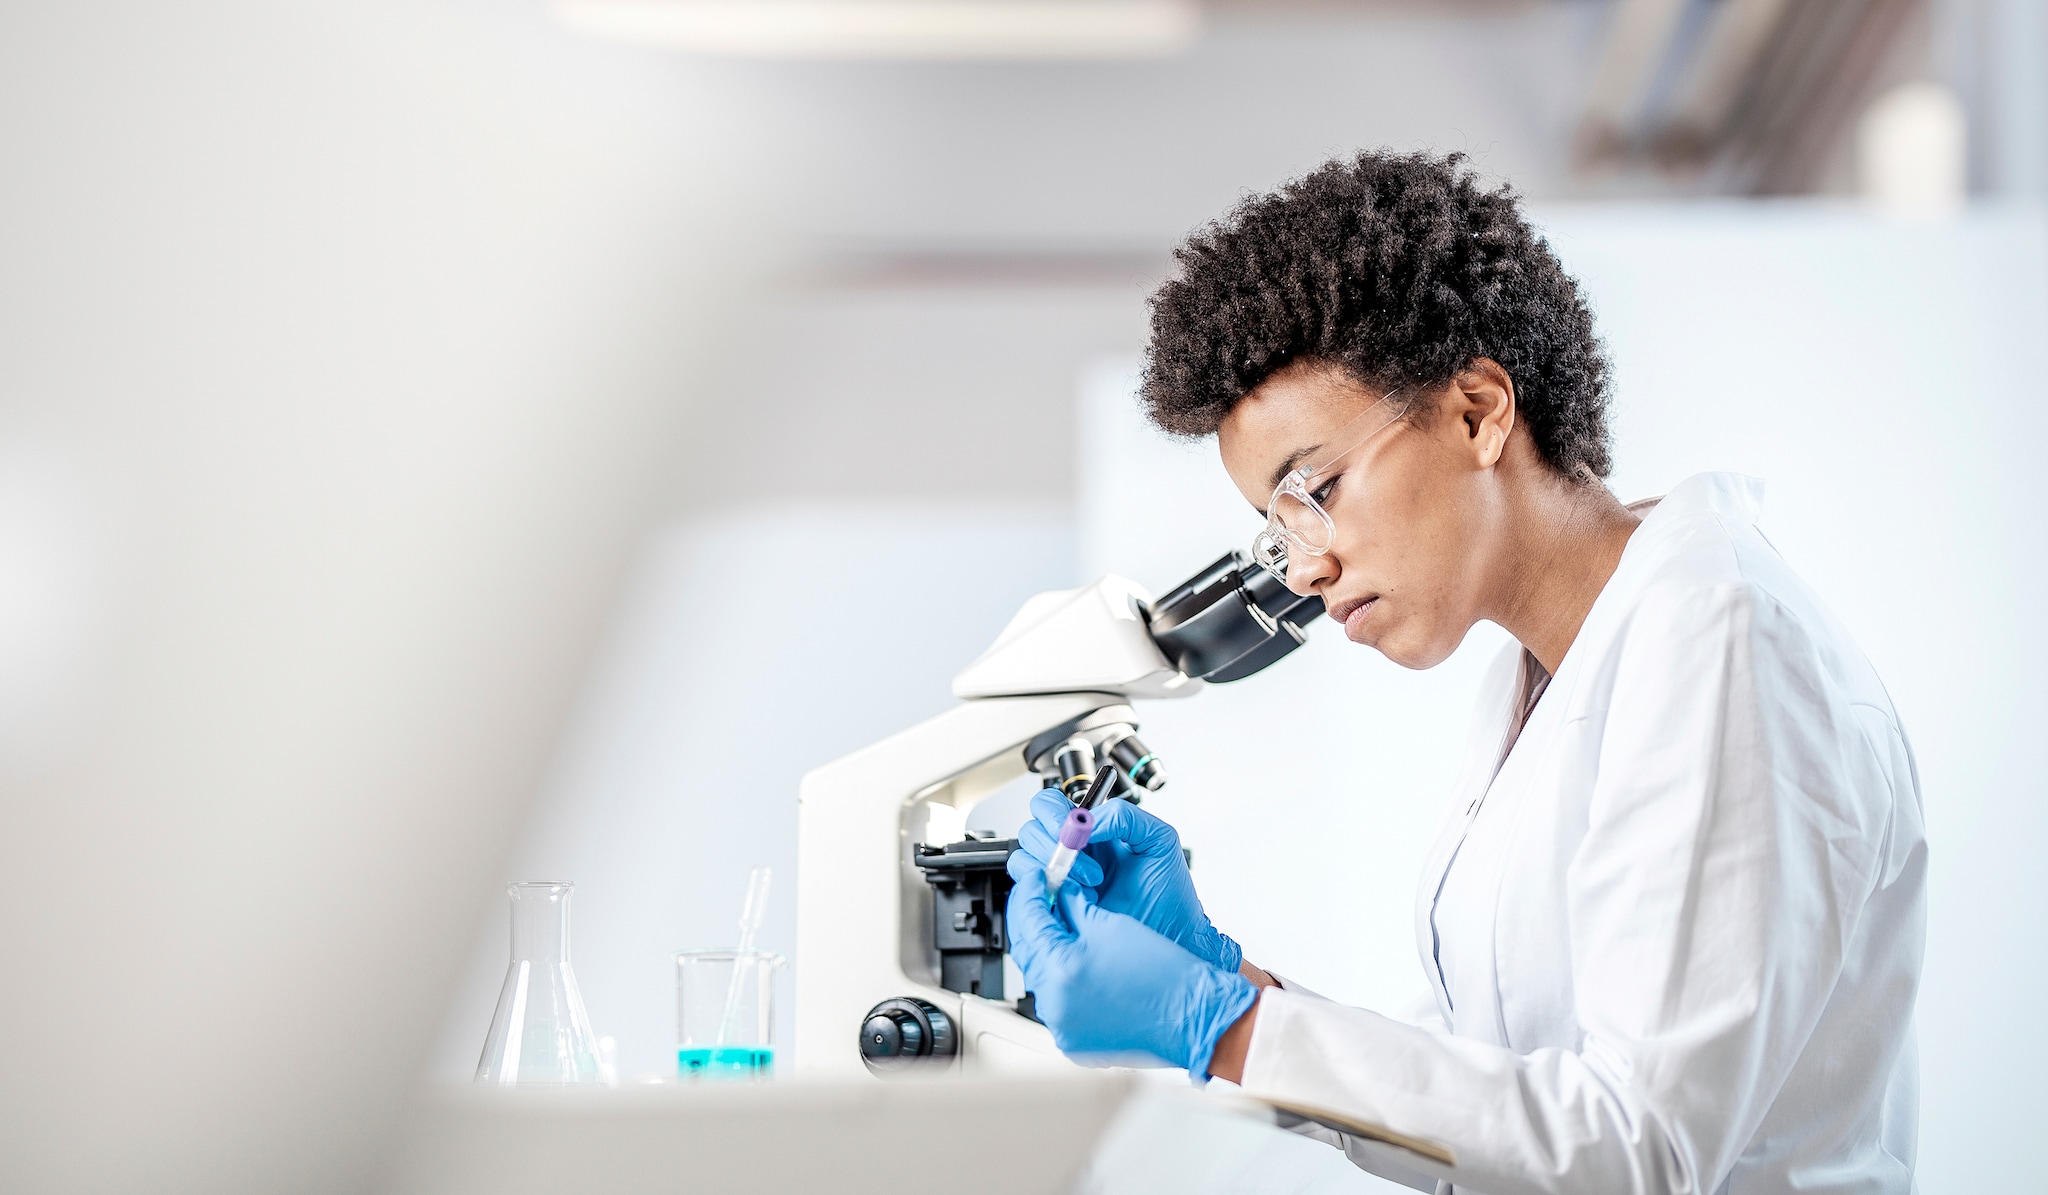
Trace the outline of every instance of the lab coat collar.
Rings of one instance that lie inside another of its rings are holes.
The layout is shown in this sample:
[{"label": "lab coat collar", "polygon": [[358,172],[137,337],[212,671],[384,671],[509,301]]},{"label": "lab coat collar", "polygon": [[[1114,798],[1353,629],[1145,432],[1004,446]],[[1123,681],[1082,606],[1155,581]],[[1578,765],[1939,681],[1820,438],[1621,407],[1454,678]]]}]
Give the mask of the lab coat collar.
[{"label": "lab coat collar", "polygon": [[1765,488],[1763,480],[1732,472],[1699,473],[1682,481],[1654,503],[1630,537],[1612,575],[1597,596],[1545,695],[1569,704],[1579,678],[1579,662],[1615,631],[1617,624],[1665,560],[1673,537],[1702,515],[1753,527],[1760,515]]},{"label": "lab coat collar", "polygon": [[[1679,483],[1663,496],[1645,518],[1638,532],[1696,513],[1708,511],[1753,524],[1759,519],[1766,484],[1758,478],[1731,472],[1709,472],[1695,475]],[[1636,540],[1633,536],[1624,556],[1635,548]]]},{"label": "lab coat collar", "polygon": [[1712,472],[1691,476],[1654,501],[1631,536],[1613,573],[1597,597],[1559,667],[1559,678],[1574,670],[1575,662],[1610,632],[1612,621],[1633,604],[1638,590],[1655,573],[1668,548],[1671,537],[1702,516],[1753,526],[1761,512],[1765,484],[1760,479],[1731,472]]}]

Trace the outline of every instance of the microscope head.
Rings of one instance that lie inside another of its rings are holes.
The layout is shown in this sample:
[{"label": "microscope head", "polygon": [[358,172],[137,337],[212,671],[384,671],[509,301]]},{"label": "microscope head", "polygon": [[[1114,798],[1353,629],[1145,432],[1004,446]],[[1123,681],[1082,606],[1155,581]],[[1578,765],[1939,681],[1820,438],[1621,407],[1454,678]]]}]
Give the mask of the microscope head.
[{"label": "microscope head", "polygon": [[1322,598],[1295,595],[1273,574],[1252,564],[1242,553],[1234,551],[1224,555],[1148,607],[1148,624],[1152,639],[1169,662],[1183,675],[1218,684],[1238,680],[1264,669],[1305,642],[1302,626],[1325,613]]},{"label": "microscope head", "polygon": [[1273,663],[1305,642],[1302,626],[1324,613],[1321,598],[1294,595],[1276,578],[1235,551],[1225,554],[1156,601],[1137,584],[1112,574],[1080,589],[1041,593],[1028,601],[988,649],[953,680],[954,696],[967,700],[1064,692],[1097,692],[1151,699],[1192,696],[1206,682],[1225,683],[1246,677]]}]

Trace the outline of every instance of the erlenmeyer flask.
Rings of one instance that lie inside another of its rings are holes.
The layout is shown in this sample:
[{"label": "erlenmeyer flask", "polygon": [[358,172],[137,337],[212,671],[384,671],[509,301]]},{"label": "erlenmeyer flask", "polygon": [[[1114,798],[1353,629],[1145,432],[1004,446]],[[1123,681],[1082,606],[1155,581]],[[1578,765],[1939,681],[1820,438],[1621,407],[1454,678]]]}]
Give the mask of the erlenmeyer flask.
[{"label": "erlenmeyer flask", "polygon": [[592,1084],[600,1082],[597,1044],[570,965],[569,904],[573,882],[514,882],[506,886],[511,899],[511,960],[475,1076],[475,1082],[506,1086]]}]

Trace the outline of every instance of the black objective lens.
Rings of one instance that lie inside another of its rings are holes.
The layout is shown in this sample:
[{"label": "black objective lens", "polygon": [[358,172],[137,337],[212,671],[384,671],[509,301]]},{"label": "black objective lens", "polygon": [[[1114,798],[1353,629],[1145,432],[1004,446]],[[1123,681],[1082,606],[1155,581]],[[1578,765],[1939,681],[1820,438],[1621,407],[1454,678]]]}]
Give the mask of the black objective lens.
[{"label": "black objective lens", "polygon": [[1165,784],[1165,778],[1158,760],[1134,733],[1114,742],[1109,751],[1111,759],[1135,788],[1156,792]]},{"label": "black objective lens", "polygon": [[1054,763],[1059,779],[1059,787],[1070,801],[1078,801],[1093,778],[1096,768],[1093,749],[1086,739],[1075,736],[1062,745],[1055,754]]}]

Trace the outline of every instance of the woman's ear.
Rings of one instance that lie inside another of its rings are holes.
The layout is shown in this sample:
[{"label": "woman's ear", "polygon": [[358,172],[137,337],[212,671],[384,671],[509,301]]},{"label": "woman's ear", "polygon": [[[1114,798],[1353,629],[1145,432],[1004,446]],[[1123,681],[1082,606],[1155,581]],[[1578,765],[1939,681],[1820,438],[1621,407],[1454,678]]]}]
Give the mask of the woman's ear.
[{"label": "woman's ear", "polygon": [[1450,402],[1476,467],[1482,469],[1491,468],[1500,461],[1515,426],[1517,412],[1512,379],[1499,364],[1487,358],[1479,358],[1452,380]]}]

